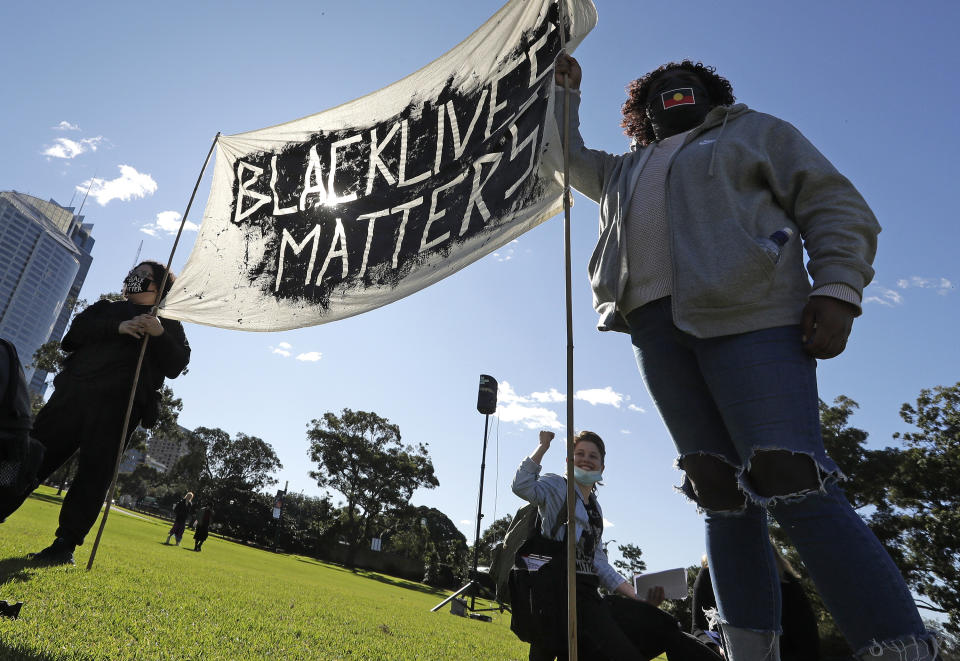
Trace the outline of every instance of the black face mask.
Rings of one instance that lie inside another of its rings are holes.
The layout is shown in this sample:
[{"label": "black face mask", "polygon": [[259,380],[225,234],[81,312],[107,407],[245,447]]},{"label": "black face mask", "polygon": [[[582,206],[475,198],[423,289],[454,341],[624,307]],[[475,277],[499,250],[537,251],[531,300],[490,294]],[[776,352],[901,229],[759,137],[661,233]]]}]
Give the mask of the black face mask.
[{"label": "black face mask", "polygon": [[713,106],[705,89],[702,86],[689,82],[686,86],[663,90],[652,94],[647,103],[647,113],[657,138],[660,139],[683,132],[701,124]]},{"label": "black face mask", "polygon": [[152,283],[152,279],[141,275],[135,272],[130,272],[123,281],[123,291],[128,294],[131,294],[147,292]]}]

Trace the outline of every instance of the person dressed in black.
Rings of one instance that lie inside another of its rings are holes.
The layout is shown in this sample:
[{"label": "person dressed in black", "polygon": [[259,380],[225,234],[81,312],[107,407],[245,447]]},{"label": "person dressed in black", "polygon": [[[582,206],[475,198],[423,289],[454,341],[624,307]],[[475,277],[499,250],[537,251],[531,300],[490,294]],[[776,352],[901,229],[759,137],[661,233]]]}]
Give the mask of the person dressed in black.
[{"label": "person dressed in black", "polygon": [[[799,575],[780,551],[776,544],[771,541],[779,572],[782,600],[781,623],[782,631],[779,641],[781,661],[817,661],[821,660],[819,635],[816,616],[800,580]],[[705,555],[694,585],[692,603],[692,623],[691,632],[698,640],[719,650],[719,632],[711,629],[709,613],[716,613],[716,603],[709,568]]]},{"label": "person dressed in black", "polygon": [[[605,459],[605,446],[601,438],[593,432],[583,431],[576,436],[574,448],[574,476],[576,489],[575,526],[569,530],[578,537],[576,545],[578,658],[591,661],[650,660],[665,652],[669,661],[716,661],[720,657],[693,637],[681,631],[677,620],[656,606],[664,600],[663,587],[651,589],[644,600],[637,595],[632,585],[610,566],[602,543],[603,517],[596,494],[596,484],[601,480]],[[540,431],[537,449],[521,463],[512,483],[514,493],[525,500],[538,505],[544,534],[551,534],[559,517],[566,511],[566,478],[553,474],[540,475],[541,461],[554,437],[554,432]],[[539,645],[531,645],[529,657],[531,661],[542,661],[567,658],[567,649],[548,649]],[[566,535],[568,525],[557,528],[560,540]],[[597,589],[602,585],[610,594],[602,598]],[[557,608],[565,608],[565,604],[557,604]]]},{"label": "person dressed in black", "polygon": [[185,529],[187,520],[193,510],[192,502],[194,495],[192,492],[187,492],[183,498],[175,504],[173,509],[174,513],[174,523],[170,530],[167,538],[164,544],[169,544],[171,537],[175,538],[177,547],[180,545]]},{"label": "person dressed in black", "polygon": [[209,536],[209,529],[212,519],[213,512],[212,508],[208,505],[203,508],[199,517],[197,525],[194,532],[194,538],[195,546],[194,551],[200,552],[203,544]]},{"label": "person dressed in black", "polygon": [[[0,337],[0,503],[6,498],[15,497],[32,484],[43,457],[43,447],[29,436],[32,420],[29,390],[16,348],[11,342]],[[4,520],[0,512],[0,523]]]},{"label": "person dressed in black", "polygon": [[[109,488],[117,458],[138,424],[149,428],[157,423],[161,388],[165,378],[176,378],[189,363],[190,351],[181,323],[149,315],[165,272],[165,266],[146,260],[130,271],[123,283],[124,301],[99,300],[76,316],[60,345],[67,354],[62,371],[56,376],[54,393],[37,415],[32,435],[45,446],[45,456],[34,484],[18,496],[0,502],[0,521],[18,508],[36,486],[56,470],[76,452],[78,459],[76,475],[62,505],[55,541],[48,547],[30,557],[46,564],[74,564],[73,553],[96,521]],[[138,382],[126,439],[120,440],[131,387],[144,334],[150,336]],[[171,273],[163,293],[168,292],[173,280]]]}]

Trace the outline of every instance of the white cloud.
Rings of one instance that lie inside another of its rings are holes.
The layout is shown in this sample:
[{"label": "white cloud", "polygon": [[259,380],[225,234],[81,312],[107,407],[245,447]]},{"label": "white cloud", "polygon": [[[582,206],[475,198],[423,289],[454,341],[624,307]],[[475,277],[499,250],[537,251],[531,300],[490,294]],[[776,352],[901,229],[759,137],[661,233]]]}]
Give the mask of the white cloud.
[{"label": "white cloud", "polygon": [[873,282],[864,292],[862,304],[872,303],[876,303],[890,307],[899,306],[903,301],[902,296],[895,290],[889,289]]},{"label": "white cloud", "polygon": [[641,407],[634,404],[629,404],[627,408],[632,411],[634,411],[642,413],[646,413],[645,409]]},{"label": "white cloud", "polygon": [[499,383],[498,392],[498,405],[496,414],[501,421],[520,424],[529,429],[563,429],[564,425],[560,422],[555,412],[540,406],[534,405],[535,401],[530,397],[518,395],[507,381]]},{"label": "white cloud", "polygon": [[463,527],[467,527],[472,526],[473,522],[469,520],[462,520],[458,523]]},{"label": "white cloud", "polygon": [[564,425],[560,422],[556,413],[546,408],[519,404],[508,404],[498,407],[496,414],[501,421],[518,423],[529,429],[563,429]]},{"label": "white cloud", "polygon": [[940,295],[947,295],[952,290],[956,288],[956,285],[946,278],[927,278],[919,276],[912,276],[905,279],[901,279],[897,281],[897,286],[902,289],[914,288],[929,289],[934,289]]},{"label": "white cloud", "polygon": [[502,404],[523,403],[528,403],[531,401],[529,398],[518,395],[507,381],[502,381],[498,387],[498,402]]},{"label": "white cloud", "polygon": [[623,395],[614,391],[611,386],[600,389],[600,388],[580,390],[576,392],[575,399],[585,401],[593,405],[601,404],[614,406],[615,408],[619,408],[624,399]]},{"label": "white cloud", "polygon": [[[509,383],[505,381],[499,384],[497,414],[502,422],[514,422],[530,429],[542,428],[558,430],[566,427],[561,423],[556,412],[540,405],[566,402],[566,396],[554,388],[544,391],[533,392],[529,395],[521,395],[515,392]],[[620,408],[626,397],[608,386],[604,388],[578,390],[573,398],[595,405],[602,404]],[[643,410],[630,404],[631,410]]]},{"label": "white cloud", "polygon": [[90,192],[102,207],[115,199],[123,201],[127,201],[133,198],[142,198],[148,195],[152,195],[157,189],[157,185],[150,175],[139,172],[130,165],[118,165],[121,174],[118,178],[111,180],[95,178],[81,183],[76,189],[81,192],[86,191],[89,186]]},{"label": "white cloud", "polygon": [[530,398],[537,402],[544,403],[549,403],[562,402],[566,401],[566,396],[558,391],[554,388],[550,388],[550,390],[546,392],[537,392],[531,393]]},{"label": "white cloud", "polygon": [[615,527],[615,524],[611,522],[604,517],[603,519],[604,527],[605,529]]},{"label": "white cloud", "polygon": [[516,248],[514,247],[520,242],[516,239],[514,239],[499,250],[499,251],[492,253],[492,257],[499,262],[503,262],[511,260],[515,253]]},{"label": "white cloud", "polygon": [[51,127],[53,130],[68,131],[79,131],[80,127],[79,126],[66,121],[61,121],[57,126]]},{"label": "white cloud", "polygon": [[[271,353],[287,358],[293,355],[291,343],[285,342],[281,342],[274,346],[269,347]],[[322,353],[317,351],[303,352],[296,355],[295,359],[302,362],[316,362],[322,359]]]},{"label": "white cloud", "polygon": [[42,154],[50,157],[64,159],[72,159],[80,155],[89,151],[96,151],[98,147],[103,141],[103,137],[99,136],[94,138],[84,138],[78,141],[71,140],[66,138],[56,138],[53,145],[43,150]]},{"label": "white cloud", "polygon": [[621,434],[628,435],[632,433],[630,430],[625,429],[621,429],[620,432]]},{"label": "white cloud", "polygon": [[[159,231],[163,231],[170,235],[174,235],[179,231],[181,218],[181,214],[175,211],[162,211],[157,214],[155,222],[144,224],[139,230],[151,236],[157,236]],[[193,222],[187,221],[184,225],[184,231],[197,231],[200,227]]]}]

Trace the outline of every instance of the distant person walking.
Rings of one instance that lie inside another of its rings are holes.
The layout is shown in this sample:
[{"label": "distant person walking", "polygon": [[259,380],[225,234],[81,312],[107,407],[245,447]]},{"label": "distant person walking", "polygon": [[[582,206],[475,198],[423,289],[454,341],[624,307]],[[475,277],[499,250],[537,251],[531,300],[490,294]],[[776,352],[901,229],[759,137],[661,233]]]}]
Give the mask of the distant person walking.
[{"label": "distant person walking", "polygon": [[194,496],[192,492],[187,492],[183,498],[174,506],[174,523],[170,530],[167,538],[164,544],[169,544],[171,537],[175,537],[176,545],[180,545],[185,529],[187,519],[192,510],[192,501]]},{"label": "distant person walking", "polygon": [[[60,346],[67,354],[62,371],[55,378],[53,395],[35,417],[32,435],[45,446],[45,457],[35,480],[17,496],[0,499],[0,521],[17,510],[35,488],[77,452],[77,471],[62,504],[54,543],[29,557],[44,564],[74,564],[74,548],[81,544],[98,517],[110,486],[117,457],[138,425],[152,428],[158,421],[161,389],[165,378],[175,378],[186,368],[190,357],[190,349],[180,322],[159,318],[150,314],[166,271],[165,265],[146,260],[130,271],[123,280],[123,301],[100,300],[82,311],[73,321]],[[126,439],[120,440],[130,392],[144,334],[150,337],[138,381]],[[171,273],[162,292],[167,293],[174,279]]]},{"label": "distant person walking", "polygon": [[209,536],[209,527],[212,520],[213,510],[209,505],[203,508],[199,518],[194,534],[194,538],[195,546],[194,551],[200,552],[203,544]]}]

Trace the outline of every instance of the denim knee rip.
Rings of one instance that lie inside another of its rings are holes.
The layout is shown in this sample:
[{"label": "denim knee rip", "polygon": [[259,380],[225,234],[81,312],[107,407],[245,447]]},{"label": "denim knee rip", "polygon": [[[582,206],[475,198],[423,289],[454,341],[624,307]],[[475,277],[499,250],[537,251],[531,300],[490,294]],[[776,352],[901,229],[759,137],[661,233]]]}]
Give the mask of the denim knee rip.
[{"label": "denim knee rip", "polygon": [[868,660],[875,659],[879,661],[926,661],[939,659],[939,644],[935,636],[929,633],[921,637],[911,636],[889,641],[872,641],[870,645],[858,651],[855,655],[857,659]]},{"label": "denim knee rip", "polygon": [[[788,448],[770,447],[752,447],[750,459],[743,466],[736,464],[722,454],[710,452],[694,452],[679,456],[674,463],[675,468],[682,470],[684,458],[695,455],[714,457],[735,469],[738,489],[746,495],[746,500],[760,507],[766,508],[775,505],[779,502],[798,502],[811,493],[826,494],[826,488],[829,484],[842,482],[848,479],[839,468],[829,469],[822,464],[813,453],[795,451]],[[780,451],[809,457],[816,467],[818,484],[816,488],[782,495],[766,496],[759,495],[749,482],[747,475],[753,458],[757,452]],[[684,474],[683,482],[673,488],[696,505],[700,514],[710,509],[704,507],[697,497],[690,479]],[[745,500],[744,505],[736,509],[724,510],[710,510],[712,514],[723,516],[734,516],[744,513],[747,504]]]}]

